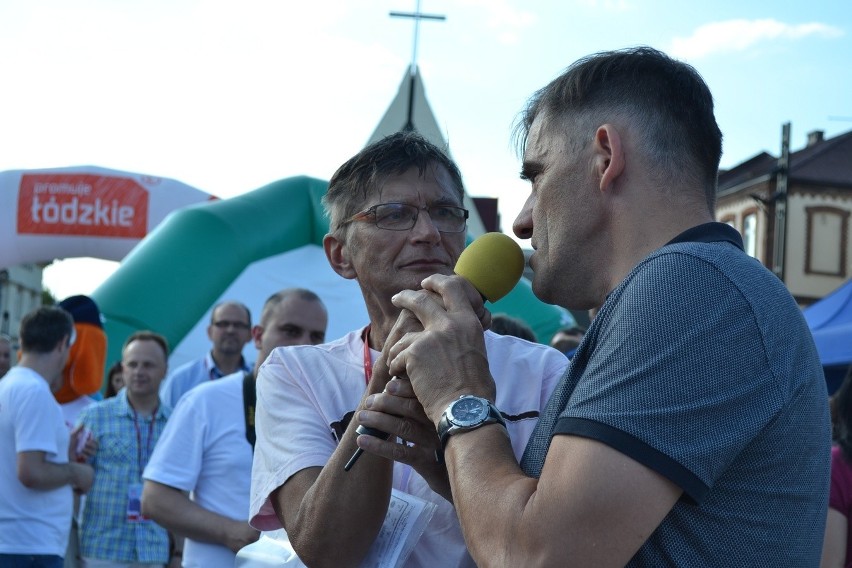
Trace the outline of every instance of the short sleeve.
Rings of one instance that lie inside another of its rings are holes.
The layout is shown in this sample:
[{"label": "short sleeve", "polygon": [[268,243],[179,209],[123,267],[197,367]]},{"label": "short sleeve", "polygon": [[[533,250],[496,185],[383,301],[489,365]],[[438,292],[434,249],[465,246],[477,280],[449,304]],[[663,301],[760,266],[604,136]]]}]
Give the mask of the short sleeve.
[{"label": "short sleeve", "polygon": [[13,423],[15,424],[15,453],[31,451],[38,451],[45,452],[50,461],[64,463],[67,459],[68,447],[59,447],[60,440],[57,436],[57,432],[53,425],[58,424],[65,428],[60,409],[49,390],[38,385],[28,385],[27,389],[20,389],[15,398]]},{"label": "short sleeve", "polygon": [[[601,310],[595,329],[597,346],[555,429],[556,433],[581,435],[602,441],[674,481],[697,503],[748,442],[771,420],[783,403],[762,343],[763,337],[744,295],[713,265],[686,255],[662,254],[640,270],[620,290],[616,309]],[[692,281],[688,288],[681,284],[686,274]]]},{"label": "short sleeve", "polygon": [[310,373],[296,357],[284,358],[284,349],[275,349],[261,367],[257,378],[256,441],[252,472],[250,523],[260,530],[273,530],[281,527],[269,503],[269,495],[297,472],[309,467],[321,467],[325,465],[335,450],[337,443],[321,411],[321,402],[315,399],[316,393],[306,388],[301,381],[310,379]]},{"label": "short sleeve", "polygon": [[143,477],[183,491],[192,491],[195,487],[201,472],[204,450],[207,444],[207,433],[211,420],[206,414],[204,405],[191,404],[196,398],[196,391],[190,391],[180,399],[170,416],[143,473]]}]

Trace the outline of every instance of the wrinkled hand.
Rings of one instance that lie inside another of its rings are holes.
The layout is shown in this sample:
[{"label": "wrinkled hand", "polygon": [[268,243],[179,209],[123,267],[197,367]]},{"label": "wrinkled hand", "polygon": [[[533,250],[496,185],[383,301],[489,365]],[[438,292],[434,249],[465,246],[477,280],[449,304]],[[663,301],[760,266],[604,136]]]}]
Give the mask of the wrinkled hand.
[{"label": "wrinkled hand", "polygon": [[[405,376],[392,378],[386,362],[389,349],[408,333],[422,331],[422,326],[414,314],[403,309],[385,341],[383,352],[375,364],[373,371],[374,376],[354,421],[390,434],[387,440],[367,435],[360,435],[357,440],[358,446],[366,451],[387,459],[410,465],[424,478],[435,491],[451,500],[446,468],[435,460],[435,451],[438,447],[438,440],[434,426],[425,415],[422,407],[415,397]],[[377,376],[388,378],[373,385],[373,381],[381,381]],[[400,437],[404,443],[396,442]],[[382,389],[375,389],[381,383]]]},{"label": "wrinkled hand", "polygon": [[423,327],[422,331],[409,331],[389,348],[386,355],[390,373],[399,376],[406,376],[410,379],[413,391],[431,422],[435,425],[448,404],[463,394],[477,395],[493,401],[496,389],[489,370],[481,323],[482,315],[477,310],[483,310],[481,297],[471,298],[472,285],[459,276],[434,275],[424,279],[422,291],[402,291],[393,297],[394,305],[414,314]]},{"label": "wrinkled hand", "polygon": [[[418,319],[410,312],[406,310],[402,310],[384,343],[382,354],[375,362],[372,369],[372,375],[366,391],[366,395],[376,394],[384,391],[385,387],[393,377],[390,372],[387,363],[387,353],[390,347],[401,339],[404,335],[410,331],[421,331],[422,327]],[[363,408],[363,400],[361,406]]]},{"label": "wrinkled hand", "polygon": [[[446,467],[436,461],[436,452],[439,447],[439,440],[434,425],[426,415],[421,404],[414,396],[414,392],[408,380],[395,377],[388,383],[383,392],[369,396],[365,401],[366,410],[362,410],[357,414],[360,423],[391,434],[391,438],[386,441],[373,436],[359,436],[357,442],[359,447],[366,451],[387,459],[410,465],[423,477],[435,492],[452,501]],[[402,444],[396,441],[397,436],[402,439]]]},{"label": "wrinkled hand", "polygon": [[[492,322],[492,313],[485,307],[483,297],[470,282],[462,277],[453,275],[444,277],[457,280],[469,302],[470,306],[480,323],[482,330],[490,329]],[[431,280],[431,276],[423,281],[423,288],[417,292],[430,296],[435,301],[439,303],[441,307],[446,308],[444,301],[441,295],[431,289],[427,289],[425,285],[426,280]],[[417,331],[422,330],[422,325],[419,321],[409,310],[402,310],[403,314],[413,317],[417,322]]]}]

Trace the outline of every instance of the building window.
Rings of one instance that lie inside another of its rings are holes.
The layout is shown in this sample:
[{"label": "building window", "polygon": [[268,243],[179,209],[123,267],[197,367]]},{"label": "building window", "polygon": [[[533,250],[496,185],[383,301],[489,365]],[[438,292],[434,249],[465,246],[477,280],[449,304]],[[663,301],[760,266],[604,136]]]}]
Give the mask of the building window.
[{"label": "building window", "polygon": [[742,233],[745,252],[752,257],[757,258],[757,216],[756,212],[743,215],[743,229]]},{"label": "building window", "polygon": [[805,273],[842,277],[847,277],[847,243],[849,211],[834,207],[817,206],[806,208],[806,242]]}]

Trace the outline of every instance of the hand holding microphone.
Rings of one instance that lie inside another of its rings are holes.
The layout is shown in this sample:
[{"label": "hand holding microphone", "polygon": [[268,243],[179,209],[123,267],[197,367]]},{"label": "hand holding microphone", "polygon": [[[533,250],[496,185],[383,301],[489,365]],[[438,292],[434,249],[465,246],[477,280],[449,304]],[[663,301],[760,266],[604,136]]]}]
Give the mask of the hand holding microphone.
[{"label": "hand holding microphone", "polygon": [[[457,274],[470,282],[485,300],[495,302],[510,292],[518,282],[523,272],[525,260],[519,245],[507,235],[500,233],[486,233],[475,240],[461,253],[454,270]],[[356,430],[358,434],[372,435],[386,441],[391,434],[360,424]],[[359,447],[343,468],[348,472],[363,452]]]}]

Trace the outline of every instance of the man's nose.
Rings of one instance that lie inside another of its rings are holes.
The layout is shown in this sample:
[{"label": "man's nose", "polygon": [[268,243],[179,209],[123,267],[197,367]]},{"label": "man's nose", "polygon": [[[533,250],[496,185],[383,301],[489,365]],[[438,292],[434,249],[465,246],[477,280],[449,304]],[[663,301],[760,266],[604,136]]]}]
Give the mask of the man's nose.
[{"label": "man's nose", "polygon": [[433,242],[440,240],[440,232],[434,224],[427,209],[421,209],[415,221],[415,225],[411,228],[412,237],[419,241],[426,240]]}]

